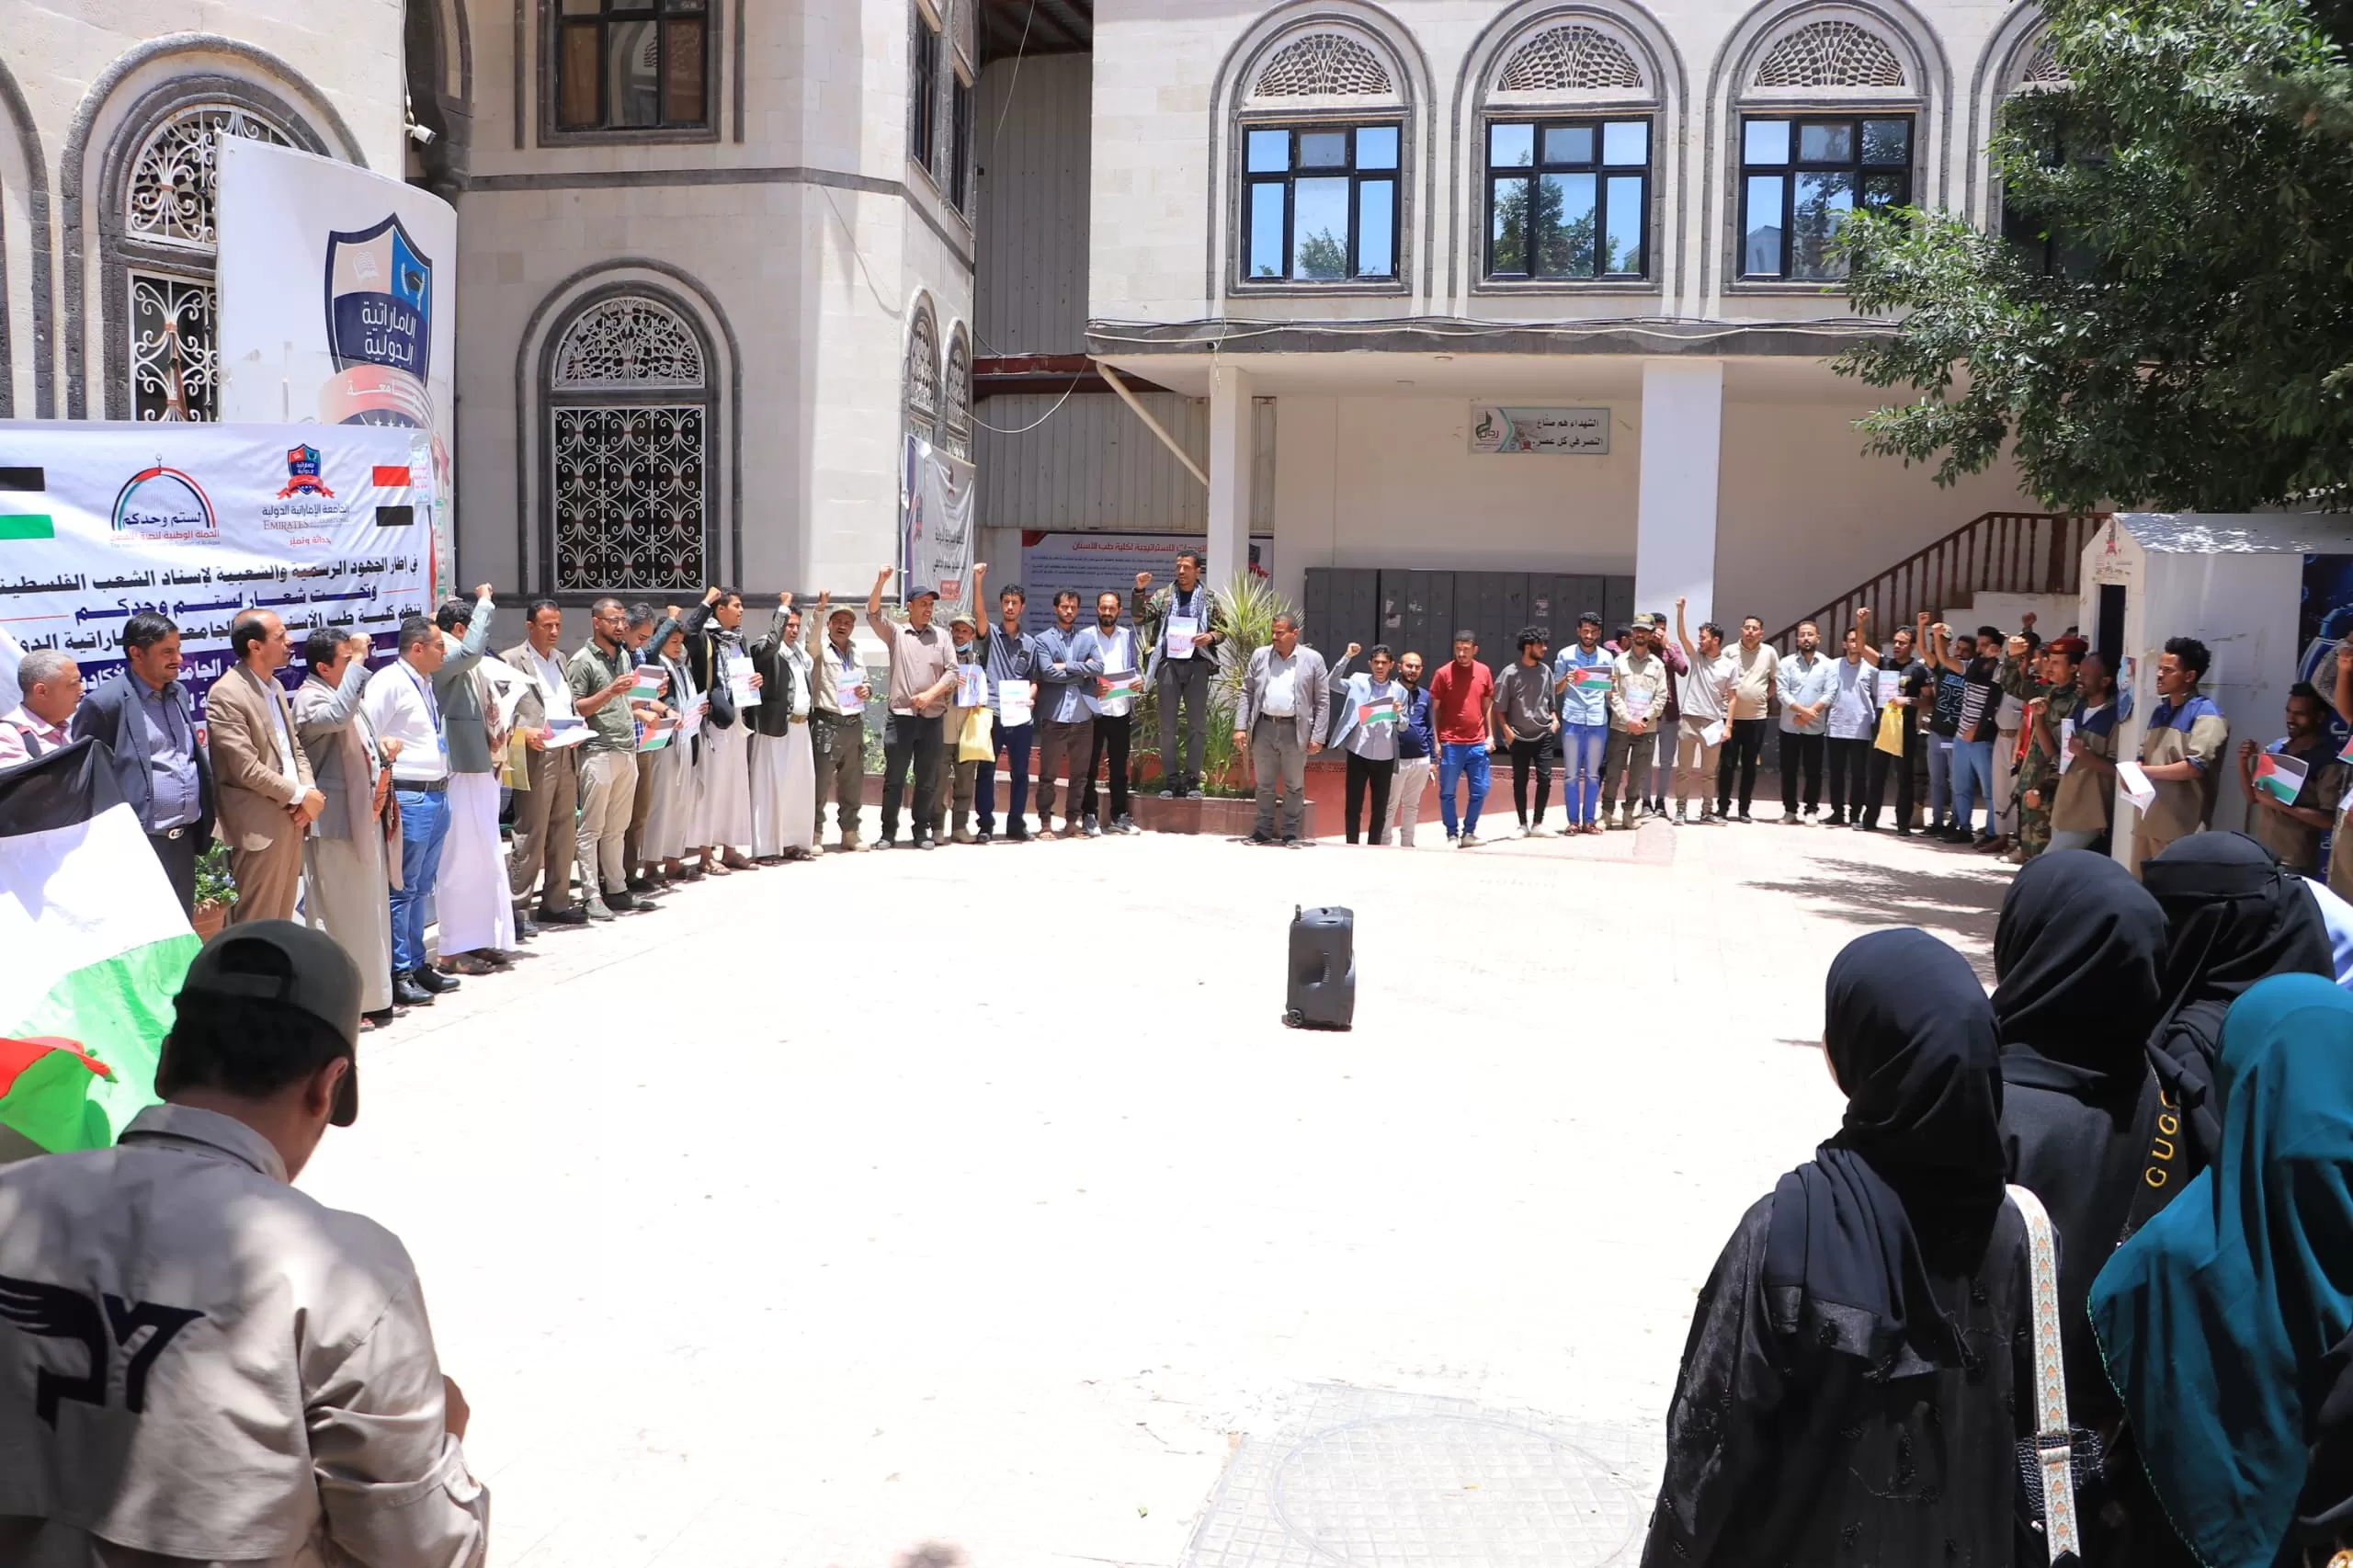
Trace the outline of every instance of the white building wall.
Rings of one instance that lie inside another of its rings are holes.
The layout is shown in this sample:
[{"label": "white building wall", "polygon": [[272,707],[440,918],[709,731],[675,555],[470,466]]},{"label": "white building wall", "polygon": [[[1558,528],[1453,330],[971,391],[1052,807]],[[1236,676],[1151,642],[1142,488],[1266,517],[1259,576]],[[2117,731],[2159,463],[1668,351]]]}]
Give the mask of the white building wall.
[{"label": "white building wall", "polygon": [[0,6],[0,267],[8,361],[0,372],[14,414],[106,416],[108,328],[101,305],[108,282],[102,236],[113,215],[113,196],[102,176],[107,156],[153,93],[188,77],[223,79],[285,108],[328,153],[397,175],[402,160],[402,0],[337,0],[330,6],[296,0],[115,0],[102,6],[76,0],[7,0]]}]

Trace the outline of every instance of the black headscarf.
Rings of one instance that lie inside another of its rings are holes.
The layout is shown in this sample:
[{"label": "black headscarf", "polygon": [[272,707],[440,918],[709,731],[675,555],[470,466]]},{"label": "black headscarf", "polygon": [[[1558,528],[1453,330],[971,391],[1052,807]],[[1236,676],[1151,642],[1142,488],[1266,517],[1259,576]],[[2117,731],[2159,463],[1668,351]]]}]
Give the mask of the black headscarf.
[{"label": "black headscarf", "polygon": [[2005,1158],[1998,1130],[2002,1096],[1993,1011],[1972,971],[1955,950],[1918,929],[1875,932],[1850,943],[1832,964],[1826,983],[1824,1047],[1848,1104],[1840,1131],[1776,1187],[1764,1267],[1769,1307],[1779,1324],[1803,1331],[1824,1346],[1862,1357],[1893,1375],[1966,1364],[1960,1338],[1933,1300],[1927,1274],[1972,1268],[2004,1200]]},{"label": "black headscarf", "polygon": [[2112,858],[2079,849],[2039,855],[2018,874],[2004,900],[1994,942],[1997,989],[1992,997],[2006,1082],[2096,1101],[2138,1093],[2150,1069],[2145,1045],[2164,1006],[2161,975],[2166,947],[2166,916],[2155,899]]},{"label": "black headscarf", "polygon": [[2214,1085],[2224,1016],[2234,1000],[2258,981],[2279,973],[2308,973],[2334,979],[2333,950],[2325,921],[2314,900],[2259,842],[2241,833],[2207,832],[2177,840],[2142,869],[2143,881],[2165,914],[2170,933],[2164,973],[2165,1012],[2148,1041],[2149,1058],[2173,1099],[2181,1106],[2200,1165],[2212,1162],[2221,1148],[2221,1100]]}]

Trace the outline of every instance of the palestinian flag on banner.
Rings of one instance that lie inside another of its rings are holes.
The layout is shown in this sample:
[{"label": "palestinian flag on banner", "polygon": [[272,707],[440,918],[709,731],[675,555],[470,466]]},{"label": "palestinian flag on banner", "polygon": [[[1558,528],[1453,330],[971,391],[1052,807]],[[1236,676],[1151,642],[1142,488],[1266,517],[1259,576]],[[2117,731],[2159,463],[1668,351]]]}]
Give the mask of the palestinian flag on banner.
[{"label": "palestinian flag on banner", "polygon": [[1608,665],[1576,667],[1573,683],[1575,689],[1586,692],[1608,692],[1613,685],[1613,673]]},{"label": "palestinian flag on banner", "polygon": [[0,944],[8,983],[0,992],[0,1123],[50,1152],[106,1146],[137,1110],[156,1101],[153,1087],[159,1044],[172,1019],[172,1004],[199,944],[131,808],[122,801],[102,746],[85,740],[0,773]]},{"label": "palestinian flag on banner", "polygon": [[1120,674],[1108,674],[1097,677],[1097,694],[1099,699],[1141,699],[1143,688],[1141,672],[1129,672]]},{"label": "palestinian flag on banner", "polygon": [[2301,760],[2273,752],[2262,752],[2256,758],[2255,785],[2283,805],[2293,805],[2304,784],[2308,771],[2306,764]]},{"label": "palestinian flag on banner", "polygon": [[1359,705],[1357,717],[1359,723],[1368,726],[1375,724],[1393,724],[1399,722],[1399,710],[1393,698],[1383,696]]}]

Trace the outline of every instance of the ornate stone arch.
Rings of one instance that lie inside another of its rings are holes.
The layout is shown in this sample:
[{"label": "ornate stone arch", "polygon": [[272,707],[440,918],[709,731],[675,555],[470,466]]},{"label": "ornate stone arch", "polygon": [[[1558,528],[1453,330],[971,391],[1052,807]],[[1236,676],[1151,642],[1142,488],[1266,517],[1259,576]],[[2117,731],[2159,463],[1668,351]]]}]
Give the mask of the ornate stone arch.
[{"label": "ornate stone arch", "polygon": [[918,294],[910,312],[903,378],[903,411],[905,434],[937,445],[939,439],[942,410],[940,350],[936,314],[928,294]]},{"label": "ornate stone arch", "polygon": [[542,496],[541,581],[556,596],[575,599],[608,593],[625,597],[688,594],[724,576],[719,566],[719,360],[716,347],[692,303],[654,281],[633,278],[605,283],[571,300],[546,336],[541,377]]},{"label": "ornate stone arch", "polygon": [[943,373],[940,447],[949,453],[968,461],[973,457],[972,362],[970,336],[961,321],[951,329]]},{"label": "ornate stone arch", "polygon": [[1231,48],[1218,73],[1209,124],[1212,211],[1207,237],[1209,285],[1213,299],[1234,294],[1233,246],[1240,231],[1240,149],[1244,130],[1251,121],[1341,119],[1372,114],[1399,122],[1397,282],[1351,286],[1386,294],[1422,292],[1427,284],[1431,237],[1424,185],[1431,164],[1431,82],[1427,60],[1404,25],[1367,0],[1294,0],[1267,8]]},{"label": "ornate stone arch", "polygon": [[[156,123],[177,110],[211,98],[270,119],[291,145],[368,166],[360,144],[333,101],[284,61],[252,43],[214,34],[179,33],[149,40],[120,55],[88,87],[73,115],[59,164],[59,217],[67,417],[88,416],[91,316],[96,314],[101,333],[96,354],[105,381],[98,405],[108,417],[131,417],[129,332],[130,306],[119,246],[125,222],[121,194],[129,163]],[[210,262],[175,252],[184,275],[209,277]],[[95,313],[86,307],[93,291],[99,301]]]},{"label": "ornate stone arch", "polygon": [[1984,226],[1999,224],[2002,201],[1988,147],[2000,104],[2020,92],[2063,90],[2068,80],[2052,51],[2045,18],[2038,0],[2022,0],[2001,19],[1978,59],[1971,85],[1968,122],[1969,164],[1962,200],[1968,217]]},{"label": "ornate stone arch", "polygon": [[1925,208],[1949,201],[1947,148],[1950,142],[1951,77],[1936,31],[1906,0],[1765,0],[1733,30],[1717,55],[1710,81],[1710,141],[1712,155],[1702,260],[1703,294],[1711,308],[1738,272],[1742,116],[1756,111],[1904,114],[1912,118],[1911,200]]},{"label": "ornate stone arch", "polygon": [[[28,106],[11,73],[0,62],[0,419],[20,413],[16,386],[16,359],[20,354],[29,362],[32,416],[54,416],[51,308],[51,201],[44,156]],[[21,199],[21,216],[11,223],[9,208]],[[24,257],[21,266],[11,263],[12,250]],[[18,308],[19,290],[26,303]]]}]

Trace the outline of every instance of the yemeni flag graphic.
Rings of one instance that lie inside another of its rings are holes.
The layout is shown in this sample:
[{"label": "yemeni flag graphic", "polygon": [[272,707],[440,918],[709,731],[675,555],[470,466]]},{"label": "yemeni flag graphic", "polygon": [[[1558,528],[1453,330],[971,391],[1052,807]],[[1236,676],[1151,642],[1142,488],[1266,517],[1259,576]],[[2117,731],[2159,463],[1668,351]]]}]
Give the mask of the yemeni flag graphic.
[{"label": "yemeni flag graphic", "polygon": [[2308,770],[2305,762],[2276,753],[2267,752],[2256,755],[2254,781],[2257,787],[2283,805],[2293,805],[2304,784]]},{"label": "yemeni flag graphic", "polygon": [[0,774],[0,1124],[51,1153],[108,1145],[134,1113],[151,1103],[158,1047],[172,1017],[172,1001],[199,945],[134,812],[120,796],[105,752],[97,742],[85,740]]}]

